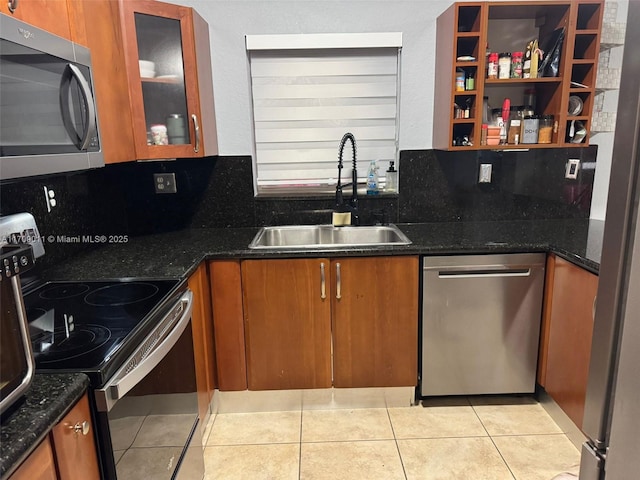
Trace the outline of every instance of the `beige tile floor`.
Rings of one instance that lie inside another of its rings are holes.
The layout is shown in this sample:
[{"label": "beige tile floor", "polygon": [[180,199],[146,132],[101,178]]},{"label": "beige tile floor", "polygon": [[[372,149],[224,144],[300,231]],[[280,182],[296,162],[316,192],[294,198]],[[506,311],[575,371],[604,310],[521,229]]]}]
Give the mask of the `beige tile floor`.
[{"label": "beige tile floor", "polygon": [[579,451],[536,401],[526,397],[470,397],[423,402],[423,406],[396,408],[374,408],[331,410],[305,410],[259,413],[230,413],[213,415],[205,431],[205,480],[265,479],[272,480],[360,479],[455,480],[551,480],[556,474],[574,470],[579,462]]}]

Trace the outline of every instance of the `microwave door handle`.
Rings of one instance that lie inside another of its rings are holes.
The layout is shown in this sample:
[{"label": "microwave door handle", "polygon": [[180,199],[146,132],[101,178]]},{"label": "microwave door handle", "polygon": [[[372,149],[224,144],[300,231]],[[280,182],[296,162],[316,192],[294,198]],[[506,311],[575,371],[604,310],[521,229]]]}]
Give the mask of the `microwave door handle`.
[{"label": "microwave door handle", "polygon": [[[77,82],[81,91],[87,117],[83,134],[77,144],[79,150],[86,150],[91,140],[97,130],[96,121],[96,115],[94,105],[94,101],[90,86],[79,68],[69,62],[66,69]],[[69,94],[68,82],[65,88],[65,76],[63,76],[60,94],[60,100],[65,126],[70,135],[77,136],[77,133],[71,121],[71,113],[68,107],[67,101]]]},{"label": "microwave door handle", "polygon": [[[113,380],[108,382],[103,388],[96,390],[96,401],[98,410],[107,412],[111,410],[117,401],[121,399],[147,375],[153,370],[175,345],[190,322],[193,306],[193,293],[188,291],[179,299],[185,307],[180,318],[173,326],[170,333],[137,365],[127,373],[123,371],[129,362],[125,362],[125,367],[123,367],[114,375]],[[144,340],[141,344],[145,344]]]}]

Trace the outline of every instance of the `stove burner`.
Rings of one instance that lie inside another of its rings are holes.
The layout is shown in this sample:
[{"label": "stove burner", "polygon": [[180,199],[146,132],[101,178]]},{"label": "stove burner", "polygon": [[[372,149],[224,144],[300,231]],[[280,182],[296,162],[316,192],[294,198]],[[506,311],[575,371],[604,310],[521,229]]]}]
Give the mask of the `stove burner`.
[{"label": "stove burner", "polygon": [[45,289],[39,294],[40,298],[48,300],[59,299],[64,299],[78,296],[87,292],[91,288],[85,284],[68,283],[70,284],[62,284],[53,286]]},{"label": "stove burner", "polygon": [[59,327],[52,331],[41,331],[35,334],[32,333],[32,343],[35,357],[40,364],[53,363],[62,359],[66,360],[81,356],[101,347],[110,340],[112,334],[109,328],[98,325],[90,324],[79,326],[75,326],[71,328]]},{"label": "stove burner", "polygon": [[86,303],[92,306],[102,307],[115,306],[122,306],[144,301],[152,297],[158,292],[159,288],[153,284],[147,283],[131,283],[127,282],[119,284],[106,286],[98,289],[88,294],[84,299]]}]

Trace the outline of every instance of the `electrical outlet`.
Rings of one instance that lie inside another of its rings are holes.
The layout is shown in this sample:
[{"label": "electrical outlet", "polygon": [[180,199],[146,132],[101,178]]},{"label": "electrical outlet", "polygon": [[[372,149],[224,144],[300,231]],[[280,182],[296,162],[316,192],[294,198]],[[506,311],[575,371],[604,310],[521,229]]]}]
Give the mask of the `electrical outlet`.
[{"label": "electrical outlet", "polygon": [[578,159],[569,159],[566,165],[565,178],[568,179],[577,179],[578,172],[580,165],[580,160]]},{"label": "electrical outlet", "polygon": [[491,183],[492,168],[492,164],[481,164],[480,166],[479,179],[478,178],[479,183]]},{"label": "electrical outlet", "polygon": [[172,193],[177,193],[176,182],[175,177],[175,173],[161,173],[159,174],[154,174],[155,193],[159,194]]},{"label": "electrical outlet", "polygon": [[56,198],[55,197],[55,193],[53,189],[48,189],[45,185],[44,187],[45,200],[46,202],[47,210],[50,214],[52,208],[54,208],[57,204]]}]

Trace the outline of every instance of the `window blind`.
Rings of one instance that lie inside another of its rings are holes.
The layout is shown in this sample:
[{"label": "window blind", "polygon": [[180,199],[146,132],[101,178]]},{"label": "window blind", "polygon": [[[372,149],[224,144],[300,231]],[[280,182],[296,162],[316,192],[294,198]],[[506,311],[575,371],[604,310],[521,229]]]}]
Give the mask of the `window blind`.
[{"label": "window blind", "polygon": [[[356,137],[359,181],[365,182],[370,160],[377,160],[379,177],[384,183],[384,175],[390,160],[396,160],[397,152],[399,47],[273,49],[249,50],[254,123],[256,182],[258,193],[279,189],[312,189],[332,191],[337,181],[338,144],[344,133],[351,132]],[[351,178],[351,147],[348,141],[343,156],[342,180],[347,183]]]}]

